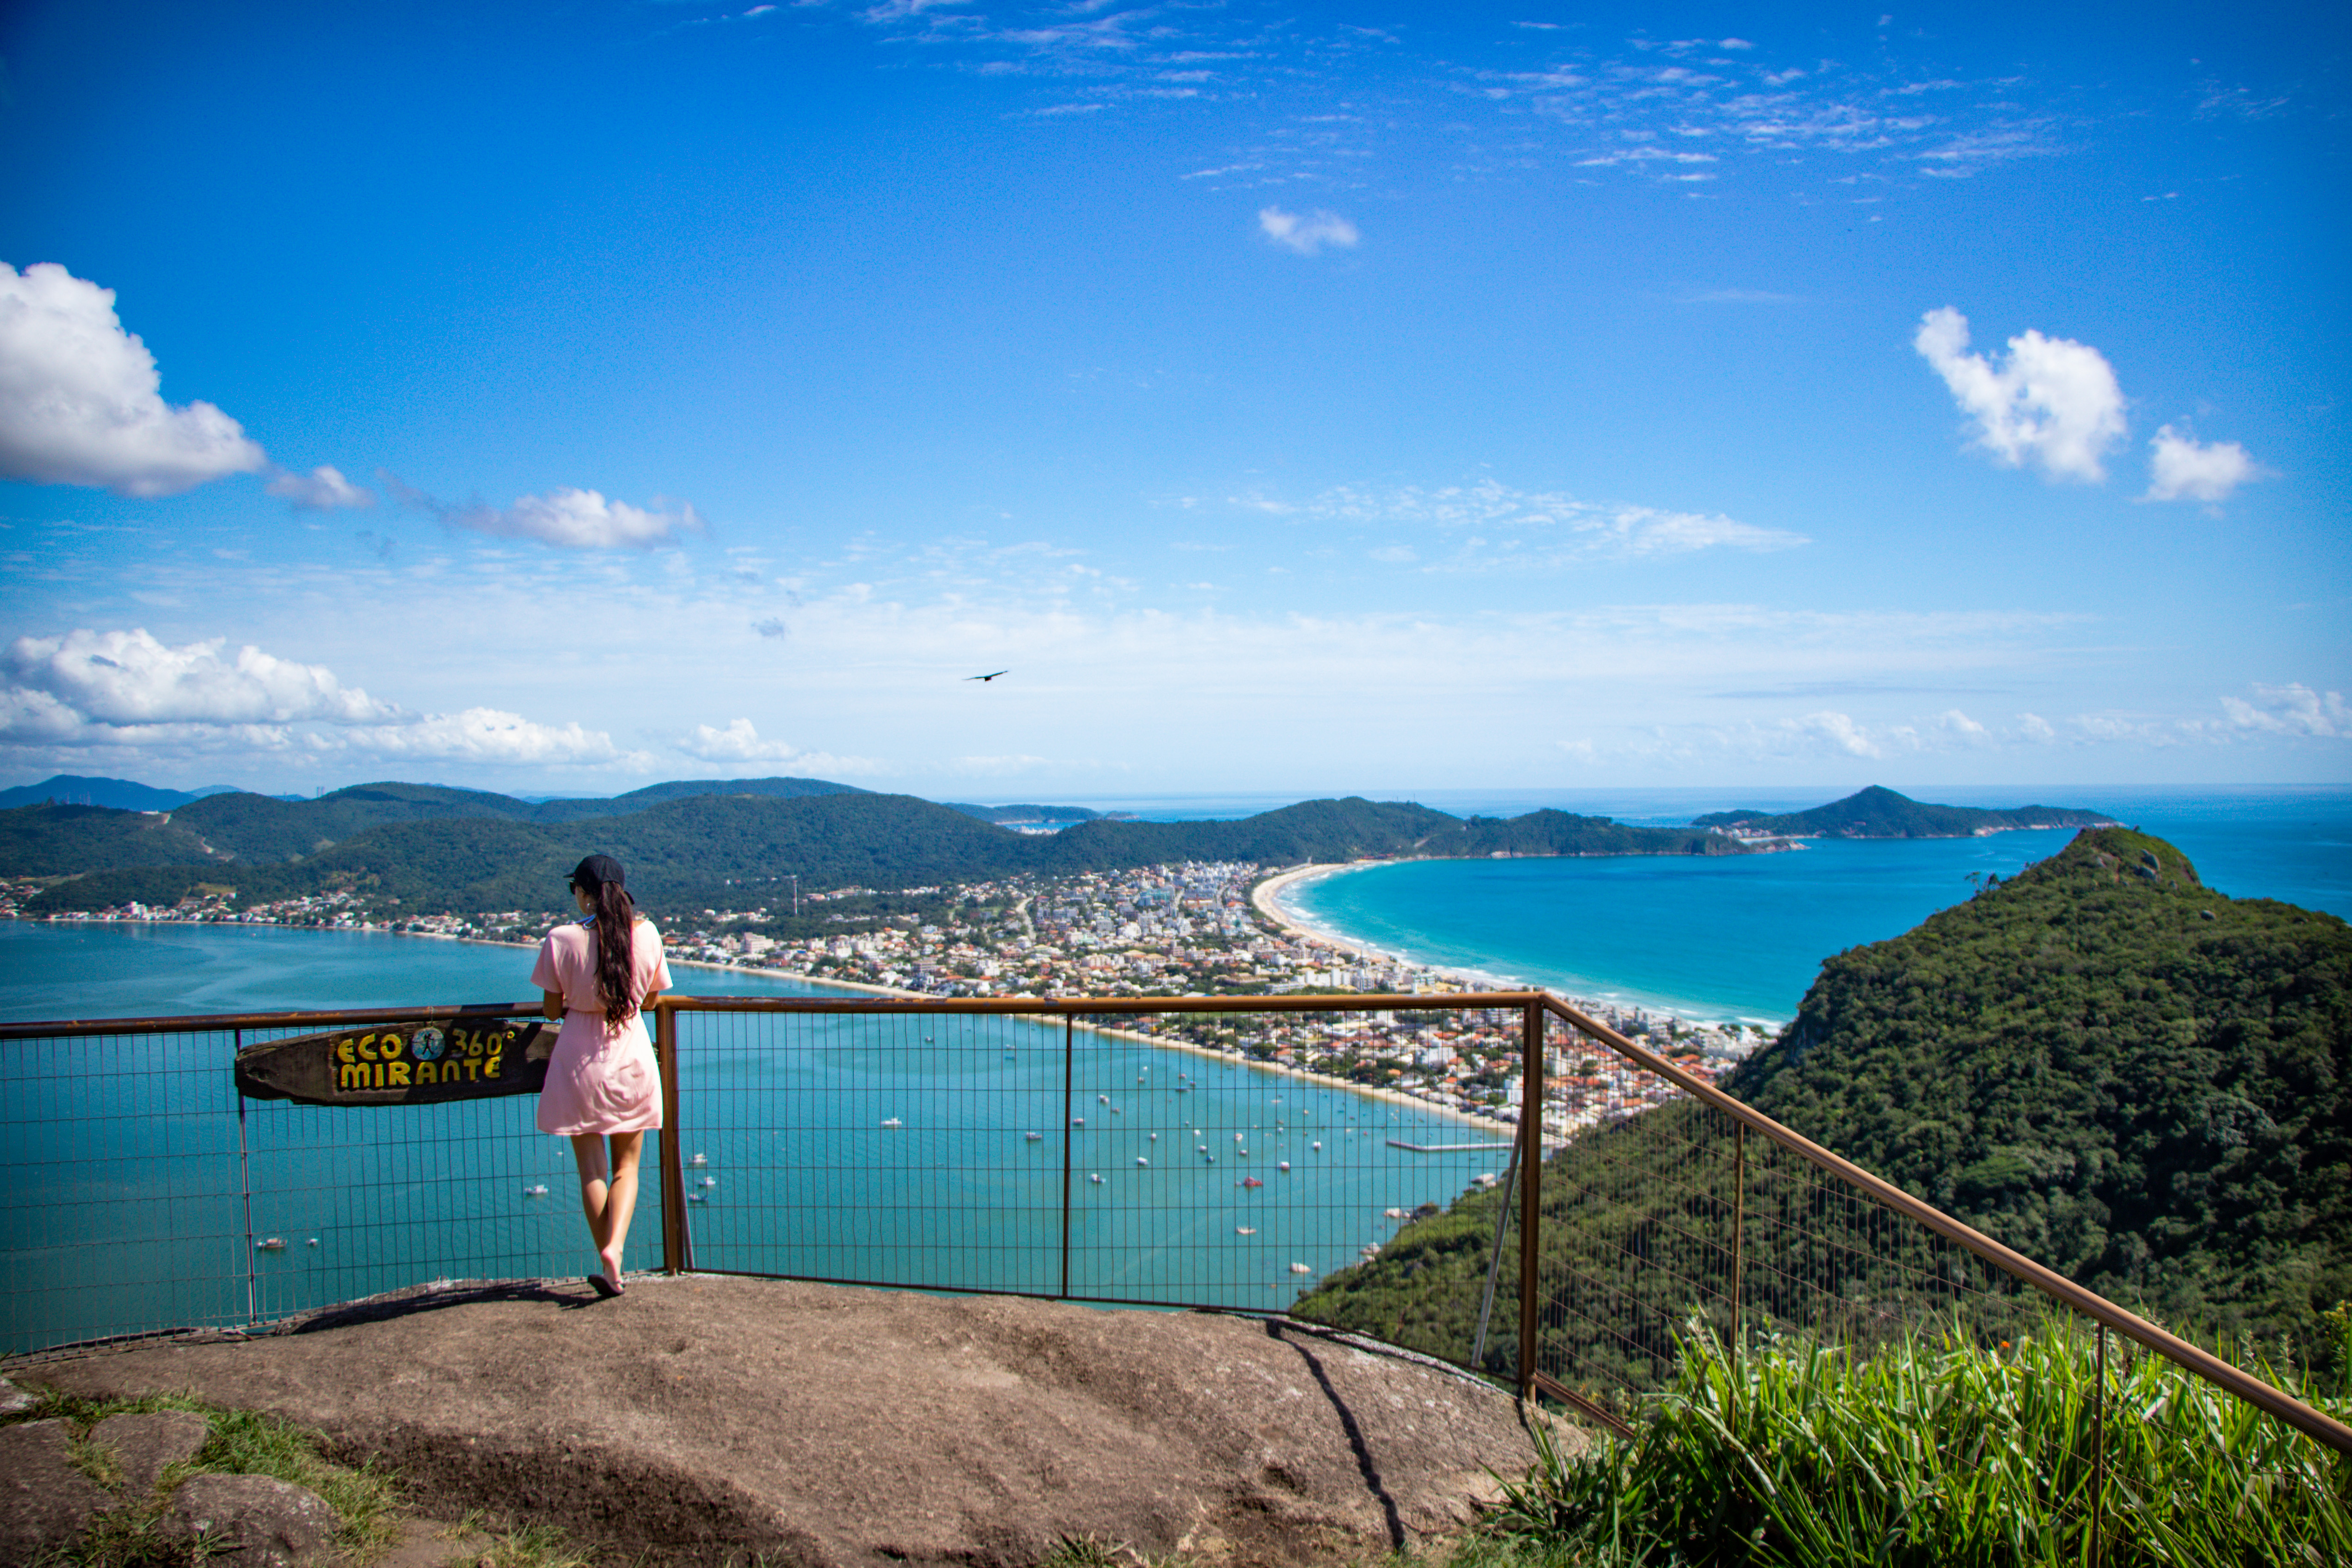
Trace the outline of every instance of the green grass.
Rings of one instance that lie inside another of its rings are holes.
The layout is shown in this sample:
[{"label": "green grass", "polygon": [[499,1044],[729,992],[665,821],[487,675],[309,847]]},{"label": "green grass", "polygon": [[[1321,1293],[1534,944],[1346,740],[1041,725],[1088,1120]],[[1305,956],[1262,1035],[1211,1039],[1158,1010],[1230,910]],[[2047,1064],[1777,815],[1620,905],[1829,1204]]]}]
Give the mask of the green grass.
[{"label": "green grass", "polygon": [[129,1499],[97,1517],[77,1550],[51,1560],[60,1568],[171,1568],[203,1561],[202,1548],[168,1543],[154,1532],[169,1492],[182,1479],[202,1473],[263,1475],[308,1489],[326,1501],[341,1521],[336,1543],[350,1562],[363,1563],[391,1543],[399,1490],[392,1478],[371,1464],[353,1469],[327,1460],[315,1436],[287,1421],[256,1411],[222,1407],[185,1396],[154,1395],[126,1398],[85,1398],[49,1392],[15,1420],[66,1419],[75,1463],[93,1479],[110,1487],[120,1482],[110,1451],[89,1441],[91,1428],[110,1416],[183,1409],[203,1415],[208,1425],[207,1439],[192,1462],[166,1468],[154,1499]]},{"label": "green grass", "polygon": [[[1867,1355],[1780,1338],[1736,1352],[1696,1325],[1685,1337],[1672,1385],[1647,1397],[1631,1440],[1605,1440],[1570,1458],[1538,1429],[1539,1461],[1450,1562],[1449,1568],[1566,1568],[1571,1564],[1877,1564],[1971,1568],[2091,1563],[2095,1511],[2105,1568],[2352,1563],[2352,1462],[2174,1366],[2110,1337],[2103,1415],[2092,1335],[2058,1322],[2013,1344],[1978,1345],[1962,1336],[1894,1343]],[[2302,1388],[2291,1369],[2263,1373],[2342,1417],[2352,1402]],[[2096,1497],[2093,1456],[2103,1434],[2106,1479]]]}]

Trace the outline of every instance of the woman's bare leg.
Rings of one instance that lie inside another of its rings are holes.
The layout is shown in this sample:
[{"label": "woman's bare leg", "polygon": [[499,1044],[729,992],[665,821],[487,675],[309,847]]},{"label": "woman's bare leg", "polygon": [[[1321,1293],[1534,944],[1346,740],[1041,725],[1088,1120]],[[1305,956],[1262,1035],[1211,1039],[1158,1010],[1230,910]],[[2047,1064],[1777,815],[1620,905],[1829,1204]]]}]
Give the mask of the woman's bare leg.
[{"label": "woman's bare leg", "polygon": [[[579,1134],[570,1138],[578,1171],[583,1208],[592,1238],[601,1258],[606,1245],[605,1227],[611,1192],[604,1136],[598,1134]],[[633,1169],[631,1178],[632,1202],[634,1197],[635,1176]],[[617,1284],[618,1275],[608,1270],[608,1275]]]},{"label": "woman's bare leg", "polygon": [[599,1231],[600,1254],[607,1279],[617,1287],[621,1282],[623,1252],[636,1198],[644,1134],[642,1131],[611,1134],[612,1172],[604,1206],[602,1228]]}]

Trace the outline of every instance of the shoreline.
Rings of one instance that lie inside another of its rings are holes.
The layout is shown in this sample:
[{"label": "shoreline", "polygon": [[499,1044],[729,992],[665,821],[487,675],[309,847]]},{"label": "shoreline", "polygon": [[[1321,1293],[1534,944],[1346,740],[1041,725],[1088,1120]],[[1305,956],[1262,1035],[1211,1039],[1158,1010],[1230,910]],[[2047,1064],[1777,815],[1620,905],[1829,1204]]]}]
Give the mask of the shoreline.
[{"label": "shoreline", "polygon": [[1628,1009],[1667,1018],[1677,1023],[1711,1027],[1759,1026],[1772,1031],[1787,1026],[1788,1019],[1763,1019],[1717,1009],[1706,1009],[1662,998],[1603,998],[1600,1003],[1559,985],[1492,971],[1432,963],[1312,924],[1309,918],[1282,901],[1286,894],[1348,873],[1408,863],[1399,860],[1369,859],[1344,862],[1317,862],[1290,868],[1264,878],[1250,890],[1251,907],[1296,939],[1319,944],[1364,960],[1409,967],[1474,988],[1489,986],[1551,990],[1585,1010]]},{"label": "shoreline", "polygon": [[[1450,1119],[1506,1139],[1517,1137],[1517,1125],[1385,1088],[1357,1083],[1286,1063],[1258,1060],[1189,1041],[1086,1020],[1081,1017],[1071,1019],[1074,1028],[1092,1034],[1230,1064],[1371,1100],[1381,1101]],[[44,925],[196,925],[234,929],[378,936],[498,947],[526,952],[536,951],[537,943],[430,932],[408,932],[380,925],[333,927],[281,925],[265,923],[165,921],[121,919],[100,922],[51,919],[26,923]],[[740,975],[752,975],[814,988],[908,1000],[946,1000],[924,992],[811,976],[802,971],[767,968],[758,969],[699,959],[670,958],[671,967]],[[1252,997],[1235,996],[1234,1011],[1247,1012]]]}]

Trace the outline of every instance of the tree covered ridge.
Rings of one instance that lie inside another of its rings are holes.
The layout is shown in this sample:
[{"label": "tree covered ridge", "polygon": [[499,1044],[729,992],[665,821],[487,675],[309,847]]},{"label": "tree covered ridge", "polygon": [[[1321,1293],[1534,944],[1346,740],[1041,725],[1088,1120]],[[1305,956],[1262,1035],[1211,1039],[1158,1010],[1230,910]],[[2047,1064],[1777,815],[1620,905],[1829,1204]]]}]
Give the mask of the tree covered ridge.
[{"label": "tree covered ridge", "polygon": [[1693,820],[1696,828],[1729,827],[1783,835],[1868,838],[1965,837],[1985,832],[2046,827],[2096,827],[2115,825],[2103,814],[2074,809],[2034,805],[2005,810],[1949,806],[1916,800],[1881,786],[1870,786],[1843,800],[1801,812],[1774,814],[1749,810],[1706,813]]},{"label": "tree covered ridge", "polygon": [[2203,887],[2188,858],[2164,841],[2119,828],[2086,831],[2059,854],[1895,937],[1830,957],[1783,1036],[1726,1082],[1730,1092],[1781,1122],[2089,1288],[2186,1322],[2283,1328],[2305,1326],[2352,1289],[2352,931],[2343,920],[2265,899],[2232,899]]},{"label": "tree covered ridge", "polygon": [[174,903],[197,886],[231,886],[240,906],[340,891],[408,915],[561,908],[563,875],[586,852],[613,852],[630,867],[632,890],[654,912],[754,906],[776,894],[746,891],[796,875],[804,892],[852,886],[888,889],[1202,861],[1280,864],[1369,857],[1753,853],[1736,840],[1692,830],[1643,828],[1548,810],[1508,820],[1459,819],[1414,803],[1346,800],[1307,801],[1237,821],[1153,822],[1095,819],[1050,835],[1025,835],[917,798],[852,790],[682,794],[621,815],[564,821],[518,821],[491,797],[427,786],[377,784],[290,804],[258,796],[217,796],[191,804],[168,819],[180,836],[149,851],[123,824],[164,821],[91,808],[37,806],[0,812],[0,875],[78,875],[26,901],[30,915]]}]

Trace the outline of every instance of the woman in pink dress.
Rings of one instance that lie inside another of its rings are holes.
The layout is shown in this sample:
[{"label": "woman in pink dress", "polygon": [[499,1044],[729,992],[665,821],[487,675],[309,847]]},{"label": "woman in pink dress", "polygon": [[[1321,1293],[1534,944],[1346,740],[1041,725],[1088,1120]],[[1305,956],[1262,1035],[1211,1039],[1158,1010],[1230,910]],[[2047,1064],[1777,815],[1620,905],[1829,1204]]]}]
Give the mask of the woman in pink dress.
[{"label": "woman in pink dress", "polygon": [[651,922],[636,914],[619,862],[599,853],[581,861],[569,880],[584,920],[554,929],[543,939],[531,980],[543,990],[543,1014],[562,1020],[536,1113],[541,1131],[572,1139],[583,1208],[602,1266],[585,1281],[604,1298],[623,1294],[622,1255],[636,1195],[644,1132],[662,1126],[660,1071],[640,1011],[672,984],[659,935]]}]

